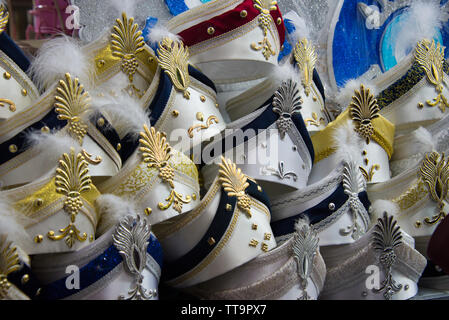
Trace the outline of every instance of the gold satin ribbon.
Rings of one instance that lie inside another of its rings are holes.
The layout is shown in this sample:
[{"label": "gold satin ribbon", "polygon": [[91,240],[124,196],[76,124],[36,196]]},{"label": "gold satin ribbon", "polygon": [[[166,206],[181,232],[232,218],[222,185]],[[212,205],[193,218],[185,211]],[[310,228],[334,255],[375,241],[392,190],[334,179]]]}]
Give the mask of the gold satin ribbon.
[{"label": "gold satin ribbon", "polygon": [[[321,131],[311,137],[315,153],[315,163],[316,163],[323,159],[328,157],[336,151],[335,147],[333,147],[334,141],[335,130],[345,123],[349,120],[352,121],[348,107],[344,112],[339,115],[335,120],[330,123]],[[395,128],[394,124],[379,114],[380,116],[371,121],[374,128],[374,133],[371,138],[373,140],[377,143],[387,152],[389,159],[390,159],[393,153],[393,147]],[[355,131],[354,134],[358,134]]]}]

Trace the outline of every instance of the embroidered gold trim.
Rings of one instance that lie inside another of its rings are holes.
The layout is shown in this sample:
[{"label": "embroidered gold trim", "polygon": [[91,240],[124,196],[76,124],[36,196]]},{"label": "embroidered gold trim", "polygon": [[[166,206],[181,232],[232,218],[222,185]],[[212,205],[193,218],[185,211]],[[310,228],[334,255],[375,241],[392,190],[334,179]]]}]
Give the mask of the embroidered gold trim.
[{"label": "embroidered gold trim", "polygon": [[16,110],[16,106],[14,102],[8,99],[0,98],[0,107],[4,107],[6,102],[7,105],[9,105],[9,109],[11,112],[15,112]]},{"label": "embroidered gold trim", "polygon": [[318,116],[316,112],[312,112],[312,118],[307,118],[304,120],[306,124],[306,126],[312,125],[318,127],[325,123],[325,119],[322,117],[321,116],[318,120]]},{"label": "embroidered gold trim", "polygon": [[425,39],[417,43],[415,54],[415,60],[425,72],[427,77],[428,82],[434,85],[438,96],[432,100],[426,100],[427,105],[431,107],[438,106],[444,114],[446,107],[449,107],[448,101],[442,93],[443,89],[443,85],[442,85],[444,77],[443,69],[444,53],[445,47],[441,45],[434,40],[430,41]]},{"label": "embroidered gold trim", "polygon": [[397,204],[402,212],[412,207],[419,201],[423,199],[428,195],[428,191],[423,180],[420,179],[404,193],[398,197],[391,200],[393,202]]},{"label": "embroidered gold trim", "polygon": [[375,164],[368,169],[370,170],[367,170],[364,168],[360,166],[359,168],[362,174],[366,181],[367,182],[371,182],[373,177],[375,173],[375,170],[379,170],[381,165]]}]

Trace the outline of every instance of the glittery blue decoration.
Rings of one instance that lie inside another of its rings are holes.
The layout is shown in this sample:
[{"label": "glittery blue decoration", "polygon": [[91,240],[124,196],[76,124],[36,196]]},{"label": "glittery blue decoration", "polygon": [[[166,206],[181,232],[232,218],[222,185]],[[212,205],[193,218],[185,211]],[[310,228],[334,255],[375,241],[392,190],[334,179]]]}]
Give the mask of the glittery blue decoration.
[{"label": "glittery blue decoration", "polygon": [[292,46],[289,40],[289,35],[293,33],[296,29],[294,25],[290,19],[284,19],[284,25],[286,29],[286,35],[285,40],[283,45],[284,49],[280,52],[278,59],[279,63],[282,59],[290,54],[292,50]]},{"label": "glittery blue decoration", "polygon": [[189,9],[185,3],[184,0],[165,0],[165,2],[171,14],[174,16],[178,15],[188,10],[190,10]]},{"label": "glittery blue decoration", "polygon": [[[332,43],[332,61],[336,83],[338,87],[343,87],[348,80],[361,76],[373,65],[378,65],[385,70],[392,67],[396,62],[390,58],[394,55],[388,49],[389,43],[394,42],[394,37],[389,35],[386,30],[388,26],[395,26],[390,23],[403,13],[403,9],[397,11],[392,14],[379,29],[367,29],[365,23],[365,19],[357,7],[358,2],[379,7],[379,3],[374,0],[345,0],[343,4],[339,15],[339,19],[335,27]],[[449,43],[449,35],[447,23],[440,31],[441,37],[437,35],[437,39],[440,39],[446,47]],[[445,3],[449,0],[442,0],[441,4]],[[387,38],[381,41],[385,33]],[[449,49],[445,51],[447,58]],[[386,57],[384,63],[381,61]]]},{"label": "glittery blue decoration", "polygon": [[151,31],[151,29],[155,27],[156,26],[158,22],[158,18],[154,17],[149,17],[146,19],[146,23],[145,26],[142,31],[142,35],[144,39],[152,49],[156,52],[158,44],[149,42],[150,39],[149,38]]}]

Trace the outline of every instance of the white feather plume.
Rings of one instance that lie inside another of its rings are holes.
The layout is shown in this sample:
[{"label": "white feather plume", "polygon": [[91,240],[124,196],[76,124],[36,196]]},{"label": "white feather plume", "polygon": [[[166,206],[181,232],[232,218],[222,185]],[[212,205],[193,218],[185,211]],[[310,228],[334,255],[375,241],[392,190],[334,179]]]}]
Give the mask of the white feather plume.
[{"label": "white feather plume", "polygon": [[100,219],[97,227],[96,236],[99,237],[113,227],[124,217],[131,214],[134,215],[137,213],[135,205],[130,201],[126,199],[110,194],[103,194],[96,199],[95,203],[97,210],[100,215]]},{"label": "white feather plume", "polygon": [[426,152],[430,152],[436,150],[436,142],[431,133],[426,129],[422,127],[417,128],[412,134],[414,139],[413,140],[417,142],[420,146],[419,148],[423,153]]},{"label": "white feather plume", "polygon": [[75,149],[75,152],[81,152],[81,147],[78,142],[71,137],[67,135],[58,135],[57,132],[49,133],[43,133],[37,130],[31,132],[27,134],[26,138],[29,145],[40,153],[45,152],[46,158],[48,162],[54,163],[56,168],[59,157],[60,158],[63,153],[69,153],[71,147]]},{"label": "white feather plume", "polygon": [[159,22],[152,28],[151,27],[148,37],[148,42],[151,44],[157,44],[167,37],[175,41],[181,41],[181,37],[169,31],[167,27],[163,24],[163,23]]},{"label": "white feather plume", "polygon": [[46,41],[38,51],[36,58],[32,61],[29,73],[40,90],[44,90],[48,88],[57,81],[64,78],[65,73],[69,73],[74,77],[78,77],[81,83],[86,87],[90,86],[91,78],[91,74],[89,66],[89,60],[83,52],[78,41],[63,34],[62,36]]},{"label": "white feather plume", "polygon": [[351,79],[346,82],[344,87],[340,89],[338,93],[335,96],[335,100],[342,112],[346,109],[351,102],[352,98],[354,95],[355,90],[360,90],[360,86],[363,84],[366,88],[369,88],[371,93],[375,96],[379,93],[377,88],[372,81],[367,80],[362,77],[355,79]]},{"label": "white feather plume", "polygon": [[293,43],[293,45],[297,43],[300,39],[307,38],[305,39],[311,40],[311,32],[309,28],[305,19],[299,16],[296,12],[290,10],[287,14],[283,15],[284,20],[289,19],[294,26],[296,30],[292,33],[287,36],[292,39]]},{"label": "white feather plume", "polygon": [[25,230],[24,225],[30,224],[33,220],[18,212],[14,208],[10,200],[4,194],[0,193],[0,235],[7,235],[9,239],[17,244],[22,247],[25,247],[31,240],[28,234]]},{"label": "white feather plume", "polygon": [[109,0],[109,4],[115,9],[116,9],[119,15],[123,12],[127,14],[130,18],[131,17],[135,15],[135,9],[137,4],[143,0]]},{"label": "white feather plume", "polygon": [[107,116],[108,120],[122,139],[128,132],[137,136],[142,130],[144,124],[150,126],[149,112],[144,110],[138,101],[126,93],[114,96],[110,95],[106,95],[103,97],[97,97],[92,100],[92,108],[103,113]]},{"label": "white feather plume", "polygon": [[437,29],[441,28],[445,19],[448,15],[448,12],[443,10],[440,6],[440,0],[418,0],[413,2],[406,10],[405,14],[409,16],[401,24],[400,32],[398,33],[394,53],[398,62],[405,58],[410,51],[415,47],[417,43],[423,39],[432,39],[434,36]]},{"label": "white feather plume", "polygon": [[279,86],[281,85],[283,81],[285,81],[289,79],[291,79],[296,82],[300,82],[299,73],[289,61],[287,61],[281,65],[277,65],[271,75],[271,76],[278,85]]},{"label": "white feather plume", "polygon": [[354,124],[350,119],[339,127],[334,130],[333,136],[333,140],[336,151],[335,152],[336,159],[340,162],[353,162],[359,165],[362,165],[363,161],[361,153],[363,146],[363,141],[361,137],[356,133]]}]

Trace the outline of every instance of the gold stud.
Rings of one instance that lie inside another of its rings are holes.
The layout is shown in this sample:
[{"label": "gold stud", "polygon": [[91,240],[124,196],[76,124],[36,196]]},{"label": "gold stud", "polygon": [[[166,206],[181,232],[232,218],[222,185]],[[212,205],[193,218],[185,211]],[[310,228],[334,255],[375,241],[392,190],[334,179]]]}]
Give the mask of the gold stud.
[{"label": "gold stud", "polygon": [[277,19],[277,24],[280,25],[281,25],[282,21],[282,20],[279,16]]},{"label": "gold stud", "polygon": [[261,186],[257,186],[257,190],[260,192],[262,192],[262,190]]},{"label": "gold stud", "polygon": [[264,236],[264,240],[270,240],[271,238],[271,234],[269,233],[265,233]]},{"label": "gold stud", "polygon": [[118,143],[116,148],[118,152],[119,151],[121,150],[121,145],[122,144]]},{"label": "gold stud", "polygon": [[144,213],[148,216],[152,213],[152,209],[148,207],[144,210]]},{"label": "gold stud", "polygon": [[11,74],[7,72],[6,73],[5,71],[3,75],[6,80],[9,80],[11,78]]},{"label": "gold stud", "polygon": [[232,205],[230,204],[226,204],[226,211],[231,211],[232,209]]},{"label": "gold stud", "polygon": [[178,117],[179,115],[179,111],[177,110],[173,110],[172,113],[173,118],[174,117]]},{"label": "gold stud", "polygon": [[209,27],[207,30],[207,32],[209,35],[213,35],[215,33],[215,29],[213,27]]},{"label": "gold stud", "polygon": [[34,200],[34,205],[35,207],[39,207],[43,205],[43,200],[40,198]]},{"label": "gold stud", "polygon": [[418,108],[421,109],[425,106],[424,105],[423,103],[418,103]]},{"label": "gold stud", "polygon": [[219,104],[217,103],[216,102],[215,106],[218,110],[219,107]]},{"label": "gold stud", "polygon": [[241,18],[246,18],[247,16],[247,11],[246,10],[242,10],[240,13]]},{"label": "gold stud", "polygon": [[30,275],[26,274],[22,276],[21,281],[22,284],[26,284],[29,280],[29,276]]},{"label": "gold stud", "polygon": [[192,194],[192,199],[195,200],[197,199],[197,197],[195,193]]},{"label": "gold stud", "polygon": [[48,126],[44,126],[41,128],[41,132],[44,133],[49,133],[50,132],[50,128]]},{"label": "gold stud", "polygon": [[197,112],[196,116],[197,120],[202,121],[204,121],[204,116],[202,112]]},{"label": "gold stud", "polygon": [[254,247],[256,247],[258,245],[258,241],[254,239],[253,239],[249,242],[249,246]]},{"label": "gold stud", "polygon": [[213,245],[216,243],[215,239],[212,237],[211,236],[208,240],[208,244],[212,246]]},{"label": "gold stud", "polygon": [[12,153],[16,153],[18,150],[17,146],[15,144],[11,144],[9,147],[9,151]]},{"label": "gold stud", "polygon": [[421,221],[417,220],[415,223],[415,227],[417,228],[420,228],[422,224]]},{"label": "gold stud", "polygon": [[368,165],[369,164],[369,160],[366,158],[364,159],[365,165]]},{"label": "gold stud", "polygon": [[98,68],[102,68],[105,64],[105,60],[101,59],[102,60],[97,61],[97,66]]},{"label": "gold stud", "polygon": [[252,224],[252,228],[253,230],[257,230],[258,226],[257,224]]},{"label": "gold stud", "polygon": [[36,237],[35,235],[34,242],[37,243],[41,243],[43,240],[43,236],[41,235],[37,235]]},{"label": "gold stud", "polygon": [[94,235],[90,235],[89,241],[92,242],[94,241]]},{"label": "gold stud", "polygon": [[312,97],[312,98],[315,103],[317,101],[317,97],[315,96]]},{"label": "gold stud", "polygon": [[200,98],[201,102],[205,103],[204,102],[206,101],[206,97],[203,95],[201,95]]},{"label": "gold stud", "polygon": [[100,127],[104,126],[105,122],[105,119],[103,118],[99,118],[97,121],[97,125]]},{"label": "gold stud", "polygon": [[268,245],[264,243],[263,243],[261,247],[262,251],[267,252],[268,252]]},{"label": "gold stud", "polygon": [[22,91],[21,92],[23,96],[27,96],[28,93],[26,89],[22,89]]},{"label": "gold stud", "polygon": [[16,110],[16,106],[13,104],[12,103],[9,107],[9,108],[11,112],[15,112]]},{"label": "gold stud", "polygon": [[362,151],[362,156],[366,156],[367,155],[367,151],[365,150]]}]

